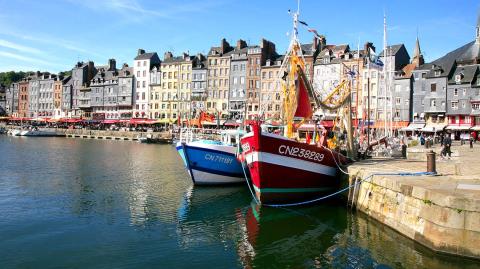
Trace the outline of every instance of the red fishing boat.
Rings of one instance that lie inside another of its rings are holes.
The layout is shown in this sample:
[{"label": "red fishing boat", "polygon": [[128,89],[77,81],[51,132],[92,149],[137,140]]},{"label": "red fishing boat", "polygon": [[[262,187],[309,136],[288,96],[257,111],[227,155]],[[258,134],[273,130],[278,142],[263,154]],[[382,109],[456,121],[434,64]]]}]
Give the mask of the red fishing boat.
[{"label": "red fishing boat", "polygon": [[[335,151],[327,147],[327,139],[325,130],[321,139],[316,139],[311,143],[299,142],[297,131],[300,124],[312,117],[312,110],[311,99],[315,101],[315,94],[305,74],[305,63],[302,56],[301,47],[296,35],[297,31],[298,12],[293,14],[294,22],[294,32],[288,52],[282,65],[285,74],[280,81],[284,94],[283,116],[286,127],[285,133],[281,135],[266,132],[261,130],[260,122],[253,123],[251,132],[242,137],[241,142],[242,154],[239,158],[247,163],[257,199],[263,204],[278,203],[288,203],[311,200],[324,194],[332,193],[340,187],[339,173],[339,167],[347,162],[347,158]],[[343,93],[338,96],[343,99],[351,95]],[[301,123],[295,123],[294,119],[302,119]],[[344,101],[337,98],[337,104]]]}]

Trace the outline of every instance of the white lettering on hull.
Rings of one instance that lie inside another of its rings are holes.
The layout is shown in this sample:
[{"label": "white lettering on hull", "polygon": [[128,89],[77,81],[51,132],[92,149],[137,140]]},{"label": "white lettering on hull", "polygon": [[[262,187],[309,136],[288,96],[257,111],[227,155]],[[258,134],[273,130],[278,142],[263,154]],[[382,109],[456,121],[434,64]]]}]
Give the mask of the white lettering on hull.
[{"label": "white lettering on hull", "polygon": [[306,150],[302,148],[295,147],[283,145],[282,145],[278,148],[278,152],[283,155],[291,156],[301,158],[318,162],[322,162],[324,158],[324,154],[309,150],[308,149]]},{"label": "white lettering on hull", "polygon": [[225,164],[230,164],[234,161],[233,160],[232,158],[228,158],[217,155],[214,155],[207,153],[204,158],[205,160],[213,162],[217,162]]}]

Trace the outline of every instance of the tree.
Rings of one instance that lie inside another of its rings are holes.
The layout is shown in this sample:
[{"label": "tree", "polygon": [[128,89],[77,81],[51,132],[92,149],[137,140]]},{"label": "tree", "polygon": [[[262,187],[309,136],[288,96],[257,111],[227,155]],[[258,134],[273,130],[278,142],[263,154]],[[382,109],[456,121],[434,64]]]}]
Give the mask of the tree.
[{"label": "tree", "polygon": [[2,84],[6,87],[9,87],[11,83],[20,81],[22,79],[26,77],[30,72],[24,72],[22,71],[18,72],[12,71],[8,71],[10,72],[0,72],[0,84]]}]

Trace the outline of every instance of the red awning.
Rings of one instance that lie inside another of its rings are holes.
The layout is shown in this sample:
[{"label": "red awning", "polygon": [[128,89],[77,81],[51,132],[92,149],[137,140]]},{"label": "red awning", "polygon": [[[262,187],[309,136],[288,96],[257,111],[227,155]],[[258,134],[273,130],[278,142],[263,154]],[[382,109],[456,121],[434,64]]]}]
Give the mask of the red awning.
[{"label": "red awning", "polygon": [[132,124],[152,124],[157,123],[157,120],[152,119],[138,118],[133,118],[131,119],[130,119],[129,123]]},{"label": "red awning", "polygon": [[118,120],[109,119],[111,120],[103,120],[102,123],[107,124],[113,124],[121,122]]},{"label": "red awning", "polygon": [[75,123],[82,122],[82,120],[77,118],[62,118],[58,121],[66,123]]},{"label": "red awning", "polygon": [[326,128],[332,128],[334,125],[334,121],[332,120],[324,120],[320,122],[320,126],[321,125]]}]

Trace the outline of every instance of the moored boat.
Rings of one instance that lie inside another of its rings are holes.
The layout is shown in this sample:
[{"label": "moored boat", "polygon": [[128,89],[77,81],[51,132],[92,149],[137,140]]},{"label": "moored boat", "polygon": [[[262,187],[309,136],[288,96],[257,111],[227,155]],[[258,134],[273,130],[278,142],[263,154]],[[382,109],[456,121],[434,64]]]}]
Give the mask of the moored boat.
[{"label": "moored boat", "polygon": [[222,137],[221,141],[211,139],[207,140],[205,139],[185,141],[181,141],[177,143],[176,148],[180,155],[194,184],[199,185],[231,184],[244,182],[245,179],[241,164],[236,157],[238,136],[240,132],[236,130],[230,132],[226,131],[222,133]]},{"label": "moored boat", "polygon": [[248,166],[256,196],[259,201],[263,203],[284,203],[307,200],[317,197],[323,193],[328,193],[333,192],[340,187],[340,181],[338,178],[338,165],[346,163],[346,158],[342,155],[325,147],[304,143],[278,135],[270,133],[262,132],[260,126],[254,124],[252,132],[246,134],[241,140],[242,153]]}]

